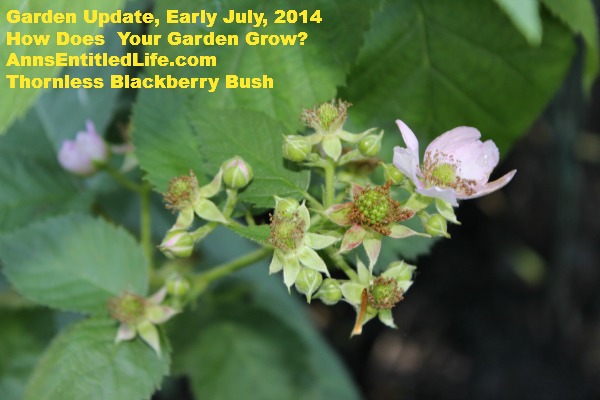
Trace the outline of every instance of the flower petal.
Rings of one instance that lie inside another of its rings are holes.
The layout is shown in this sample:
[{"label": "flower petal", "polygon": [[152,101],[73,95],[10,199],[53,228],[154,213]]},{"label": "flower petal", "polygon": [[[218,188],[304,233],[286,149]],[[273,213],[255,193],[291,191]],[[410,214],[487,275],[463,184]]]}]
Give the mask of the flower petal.
[{"label": "flower petal", "polygon": [[118,329],[117,334],[115,338],[115,343],[117,344],[123,341],[126,341],[134,339],[136,335],[136,331],[135,328],[127,324],[123,323],[121,323]]},{"label": "flower petal", "polygon": [[458,195],[457,194],[457,198],[462,199],[469,199],[481,197],[488,194],[500,189],[510,182],[516,173],[518,171],[513,170],[502,177],[492,182],[489,182],[479,189],[478,189],[476,193],[470,196]]},{"label": "flower petal", "polygon": [[323,137],[322,146],[323,150],[327,156],[331,157],[334,161],[338,160],[342,152],[342,145],[340,140],[337,136],[333,135],[326,135]]},{"label": "flower petal", "polygon": [[395,224],[391,226],[390,225],[391,233],[388,237],[397,238],[405,238],[411,236],[417,236],[430,237],[430,235],[423,233],[417,232],[403,225],[399,224]]},{"label": "flower petal", "polygon": [[329,277],[330,275],[326,265],[319,255],[312,249],[305,246],[298,253],[298,257],[302,265],[304,266],[325,274]]},{"label": "flower petal", "polygon": [[425,153],[435,153],[436,151],[448,155],[452,154],[459,149],[464,146],[477,141],[481,136],[480,132],[474,128],[461,126],[463,127],[458,127],[446,132],[435,139],[430,143],[426,149]]},{"label": "flower petal", "polygon": [[465,145],[458,149],[453,153],[455,158],[460,161],[459,169],[457,172],[460,177],[464,179],[474,180],[479,184],[486,184],[492,171],[497,165],[499,161],[499,151],[495,144],[490,140],[483,143],[477,140]]},{"label": "flower petal", "polygon": [[283,269],[283,265],[281,251],[276,249],[274,252],[269,268],[269,274],[273,274],[278,272],[282,270]]},{"label": "flower petal", "polygon": [[345,300],[351,304],[355,306],[360,306],[362,299],[362,294],[363,290],[367,288],[367,286],[356,282],[350,281],[343,283],[340,287]]},{"label": "flower petal", "polygon": [[148,302],[155,305],[162,303],[166,296],[167,292],[166,286],[163,286],[162,288],[155,293],[150,297],[148,298]]},{"label": "flower petal", "polygon": [[435,200],[435,204],[436,208],[440,215],[442,215],[446,220],[455,224],[459,225],[461,224],[457,219],[451,204],[446,202],[439,198]]},{"label": "flower petal", "polygon": [[415,134],[412,131],[404,122],[399,119],[395,121],[397,125],[400,130],[401,134],[406,145],[406,150],[408,150],[417,157],[416,162],[419,163],[419,144]]},{"label": "flower petal", "polygon": [[218,222],[225,224],[229,223],[225,217],[213,202],[205,198],[199,198],[194,205],[194,210],[197,215],[201,218],[207,221],[211,221]]},{"label": "flower petal", "polygon": [[160,340],[157,328],[153,324],[148,321],[144,321],[136,326],[139,335],[156,353],[160,358]]},{"label": "flower petal", "polygon": [[300,270],[300,264],[297,257],[293,255],[283,257],[283,267],[284,283],[287,287],[289,292],[291,287],[294,283]]},{"label": "flower petal", "polygon": [[391,309],[382,309],[384,310],[379,310],[378,315],[380,321],[387,326],[391,328],[397,328],[397,327],[394,322],[393,318],[392,311]]},{"label": "flower petal", "polygon": [[371,272],[357,256],[357,258],[356,266],[358,277],[359,283],[364,284],[362,285],[368,286],[371,284],[371,280],[372,276]]},{"label": "flower petal", "polygon": [[455,207],[459,206],[457,200],[458,193],[456,193],[454,189],[450,188],[442,188],[435,186],[427,188],[421,187],[422,188],[417,187],[416,191],[421,194],[433,198],[438,198],[450,204]]},{"label": "flower petal", "polygon": [[356,183],[352,182],[351,185],[351,190],[350,192],[352,197],[357,196],[355,195],[360,195],[360,193],[364,190],[363,186],[360,185]]},{"label": "flower petal", "polygon": [[353,224],[349,217],[349,213],[351,209],[352,203],[350,202],[340,204],[336,204],[328,208],[325,212],[326,217],[336,224],[343,226],[348,226]]},{"label": "flower petal", "polygon": [[360,225],[356,224],[349,228],[344,235],[340,249],[340,252],[344,252],[349,251],[355,248],[361,244],[366,234],[366,232]]},{"label": "flower petal", "polygon": [[221,189],[222,179],[222,171],[220,170],[215,176],[212,181],[208,184],[199,188],[198,192],[199,196],[206,198],[212,197],[218,193]]},{"label": "flower petal", "polygon": [[351,143],[357,143],[363,138],[372,132],[377,130],[377,128],[371,128],[363,132],[356,134],[348,132],[342,130],[337,132],[336,135],[342,140]]},{"label": "flower petal", "polygon": [[310,214],[305,204],[305,202],[301,202],[303,203],[298,207],[299,218],[300,217],[304,223],[304,230],[307,231],[310,227]]},{"label": "flower petal", "polygon": [[167,321],[180,312],[177,310],[167,306],[155,305],[147,308],[146,313],[148,320],[152,323],[156,325],[161,324]]},{"label": "flower petal", "polygon": [[382,241],[381,234],[368,234],[363,241],[363,245],[369,259],[369,270],[372,271],[374,266],[377,261],[381,248]]},{"label": "flower petal", "polygon": [[304,240],[304,244],[310,248],[318,250],[323,249],[335,243],[341,239],[333,236],[322,235],[314,233],[307,233]]},{"label": "flower petal", "polygon": [[399,261],[401,262],[396,262],[389,265],[388,268],[381,276],[388,278],[392,278],[396,280],[398,284],[398,288],[403,290],[404,294],[412,286],[413,282],[413,274],[416,267],[412,265],[408,264],[403,261]]}]

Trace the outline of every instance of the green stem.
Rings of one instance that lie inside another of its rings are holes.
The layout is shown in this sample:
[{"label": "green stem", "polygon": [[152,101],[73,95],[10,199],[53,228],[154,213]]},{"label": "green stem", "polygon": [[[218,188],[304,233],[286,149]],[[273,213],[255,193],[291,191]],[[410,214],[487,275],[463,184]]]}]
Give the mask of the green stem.
[{"label": "green stem", "polygon": [[120,171],[111,165],[109,164],[104,164],[100,167],[104,170],[118,183],[125,188],[132,191],[141,194],[145,190],[145,186],[134,181],[128,178]]},{"label": "green stem", "polygon": [[245,219],[248,226],[256,226],[256,222],[255,222],[252,214],[250,210],[251,209],[247,209],[245,215]]},{"label": "green stem", "polygon": [[223,210],[223,215],[228,219],[229,219],[234,210],[237,203],[237,190],[235,189],[227,189],[227,198],[226,203]]},{"label": "green stem", "polygon": [[334,204],[335,192],[334,184],[335,176],[335,165],[334,160],[328,159],[326,164],[324,168],[325,174],[325,189],[323,201],[325,207],[327,208]]},{"label": "green stem", "polygon": [[358,276],[356,272],[352,269],[340,254],[335,251],[332,247],[328,247],[326,251],[328,255],[337,266],[353,281],[358,282]]},{"label": "green stem", "polygon": [[305,190],[302,194],[309,202],[312,208],[319,210],[323,210],[324,208],[321,202],[319,202],[316,198],[311,195],[306,191]]},{"label": "green stem", "polygon": [[195,297],[201,293],[211,282],[223,277],[263,259],[269,256],[274,251],[270,248],[261,248],[238,258],[230,262],[222,264],[213,268],[208,271],[199,274],[194,277],[192,282],[193,286],[193,296]]},{"label": "green stem", "polygon": [[153,269],[153,260],[154,250],[152,245],[151,230],[151,211],[150,207],[151,185],[142,183],[140,187],[140,241],[144,252],[148,261],[148,267],[150,273]]}]

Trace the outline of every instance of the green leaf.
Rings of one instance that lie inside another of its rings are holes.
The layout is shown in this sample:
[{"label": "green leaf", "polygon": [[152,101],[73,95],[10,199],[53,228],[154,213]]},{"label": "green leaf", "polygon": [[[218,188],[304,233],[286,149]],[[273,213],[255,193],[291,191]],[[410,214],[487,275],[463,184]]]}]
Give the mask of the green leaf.
[{"label": "green leaf", "polygon": [[589,91],[598,74],[600,53],[598,37],[598,29],[596,15],[593,4],[591,0],[581,0],[577,1],[567,0],[540,0],[545,6],[568,26],[574,33],[581,34],[585,42],[586,48],[586,52],[584,78],[584,88]]},{"label": "green leaf", "polygon": [[[202,8],[209,12],[220,12],[213,28],[206,28],[203,24],[172,25],[162,24],[152,32],[166,36],[172,31],[188,34],[207,34],[212,31],[223,35],[237,35],[240,43],[236,46],[211,46],[207,52],[203,46],[189,46],[191,54],[216,55],[217,65],[202,69],[202,76],[220,78],[218,87],[214,93],[200,94],[194,97],[194,109],[201,110],[206,108],[227,109],[243,108],[263,112],[282,122],[288,130],[300,129],[299,117],[302,109],[330,99],[336,95],[337,87],[344,84],[350,65],[355,59],[370,21],[371,10],[378,5],[376,1],[348,0],[344,1],[324,0],[305,0],[300,8],[295,0],[282,0],[275,2],[248,0],[242,3],[228,4],[225,9],[220,2],[201,2]],[[309,35],[302,46],[298,43],[292,46],[250,45],[246,43],[246,35],[250,32],[265,35],[297,35],[303,32]],[[244,78],[270,76],[274,81],[273,89],[229,89],[225,88],[227,75],[238,75]],[[267,26],[255,28],[247,24],[227,24],[222,20],[233,10],[242,13],[251,10],[264,14],[268,21]],[[275,23],[277,10],[304,10],[308,10],[308,18],[318,9],[323,20],[320,24],[312,22],[302,23],[302,17],[295,23]],[[176,9],[182,12],[197,12],[199,2],[192,2],[184,0],[159,0],[156,14],[163,17],[166,9]],[[181,46],[160,46],[167,55],[182,54]],[[169,72],[182,75],[181,69],[170,68]]]},{"label": "green leaf", "polygon": [[[268,276],[268,260],[239,272],[235,276],[241,280],[231,287],[219,287],[213,292],[208,293],[203,297],[206,301],[199,309],[218,316],[223,310],[236,309],[244,305],[258,308],[271,317],[276,317],[280,324],[291,330],[301,337],[306,352],[299,357],[307,356],[309,368],[301,371],[303,386],[302,395],[293,398],[310,400],[315,399],[337,399],[352,400],[360,398],[356,386],[341,362],[317,330],[309,317],[302,299],[297,295],[290,296],[282,282],[281,276]],[[214,265],[230,261],[234,257],[243,255],[256,248],[251,243],[222,227],[217,229],[200,244],[207,263]],[[270,385],[272,380],[267,375],[256,383],[257,386]],[[215,304],[208,301],[207,296],[214,292]],[[251,321],[251,325],[261,325],[261,319]],[[283,366],[293,371],[297,364]],[[191,334],[199,330],[184,329]],[[236,319],[235,315],[228,314],[230,318]],[[197,322],[203,325],[203,319]],[[186,373],[195,373],[194,369]],[[350,307],[344,304],[339,307]],[[225,301],[228,296],[229,304]]]},{"label": "green leaf", "polygon": [[54,334],[54,328],[53,313],[46,309],[26,310],[3,310],[0,314],[0,354],[3,354],[0,358],[0,398],[4,400],[18,400],[22,398],[26,383],[45,347]]},{"label": "green leaf", "polygon": [[186,116],[185,104],[187,97],[184,91],[170,90],[166,91],[150,90],[140,91],[134,111],[133,122],[133,140],[141,167],[147,172],[146,178],[154,185],[159,192],[166,192],[170,178],[182,175],[188,175],[190,170],[194,170],[202,185],[208,183],[212,178],[201,179],[209,173],[216,174],[219,170],[207,171],[203,169],[203,160],[198,149],[197,140]]},{"label": "green leaf", "polygon": [[[304,371],[308,368],[307,349],[298,334],[264,309],[232,302],[218,305],[214,304],[200,304],[197,310],[209,308],[215,314],[211,317],[203,316],[197,312],[185,322],[182,318],[174,329],[174,341],[177,345],[174,355],[174,369],[176,373],[185,373],[189,375],[195,398],[220,399],[250,399],[271,400],[304,398],[302,380],[306,378]],[[183,333],[178,337],[177,332]]]},{"label": "green leaf", "polygon": [[308,171],[292,171],[285,166],[281,148],[282,144],[281,133],[284,128],[277,122],[262,114],[243,110],[196,113],[193,109],[189,109],[189,118],[195,130],[198,149],[206,161],[206,170],[217,171],[223,161],[236,155],[240,156],[250,164],[254,171],[254,178],[250,185],[241,192],[240,199],[254,204],[259,207],[273,208],[274,204],[274,195],[285,197],[301,198],[308,185],[309,176]]},{"label": "green leaf", "polygon": [[375,125],[384,126],[398,145],[400,137],[393,122],[398,118],[406,122],[421,139],[430,139],[456,126],[475,126],[481,131],[484,139],[493,139],[501,150],[505,149],[530,126],[560,85],[574,53],[574,46],[571,35],[565,27],[547,14],[543,15],[544,40],[538,48],[530,47],[492,2],[463,0],[447,1],[400,0],[389,1],[375,18],[359,58],[358,64],[349,78],[345,98],[356,106],[349,110],[354,124],[364,127]]},{"label": "green leaf", "polygon": [[58,163],[54,145],[40,121],[36,110],[31,110],[25,119],[16,122],[10,129],[9,134],[0,138],[0,181],[2,185],[0,192],[0,232],[7,231],[26,225],[36,219],[77,211],[84,211],[89,207],[91,198],[88,194],[80,192],[76,184],[76,179],[63,170]]},{"label": "green leaf", "polygon": [[538,0],[494,0],[498,5],[507,15],[515,26],[527,40],[530,45],[539,45],[542,40],[542,24],[538,7]]},{"label": "green leaf", "polygon": [[0,237],[0,252],[4,266],[4,272],[11,283],[22,295],[47,306],[74,311],[97,314],[107,314],[106,303],[108,299],[126,290],[145,295],[147,291],[147,281],[146,262],[141,248],[134,238],[122,229],[109,224],[102,220],[80,215],[67,215],[32,224],[25,228]]},{"label": "green leaf", "polygon": [[116,400],[149,399],[155,390],[159,387],[163,377],[169,372],[170,356],[165,349],[159,359],[152,349],[138,338],[118,344],[114,343],[118,323],[107,319],[90,319],[75,324],[63,331],[52,343],[45,353],[35,370],[26,390],[24,400],[59,400],[72,399],[103,400],[107,399]]},{"label": "green leaf", "polygon": [[266,244],[268,239],[270,235],[270,226],[265,224],[266,225],[247,226],[236,224],[230,224],[226,226],[226,227],[247,239],[254,241],[260,244]]},{"label": "green leaf", "polygon": [[[97,25],[85,23],[83,19],[83,10],[92,9],[102,12],[112,12],[119,8],[123,5],[123,0],[92,0],[84,2],[75,2],[68,0],[38,0],[34,1],[6,0],[0,3],[0,13],[3,17],[0,21],[0,36],[4,45],[0,48],[0,64],[4,65],[3,75],[24,75],[29,78],[44,78],[53,77],[60,71],[60,67],[46,67],[6,66],[7,62],[11,53],[15,53],[18,57],[26,55],[44,56],[53,55],[58,52],[62,52],[72,55],[84,54],[87,47],[69,45],[65,46],[56,45],[56,32],[65,32],[71,35],[97,34],[100,30]],[[9,85],[10,81],[3,76],[0,80],[0,90],[2,97],[0,101],[0,135],[18,117],[23,114],[41,91],[33,88],[27,89],[10,89]],[[30,24],[11,24],[5,16],[9,10],[18,10],[22,13],[43,12],[50,10],[56,13],[76,13],[77,22],[69,24],[44,24],[40,23]],[[22,35],[49,35],[48,44],[42,46],[8,45],[6,41],[9,33],[18,32]]]}]

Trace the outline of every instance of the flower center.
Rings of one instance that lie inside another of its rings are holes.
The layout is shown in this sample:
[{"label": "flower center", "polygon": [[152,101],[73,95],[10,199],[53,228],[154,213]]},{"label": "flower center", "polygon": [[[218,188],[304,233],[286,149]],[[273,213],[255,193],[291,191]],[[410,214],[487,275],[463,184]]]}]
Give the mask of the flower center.
[{"label": "flower center", "polygon": [[192,200],[193,195],[198,187],[198,182],[194,173],[190,170],[190,175],[184,175],[170,179],[167,193],[163,194],[167,209],[168,208],[180,210],[190,205]]},{"label": "flower center", "polygon": [[113,318],[121,322],[128,323],[134,323],[144,317],[145,311],[145,299],[137,294],[126,292],[118,297],[112,298],[108,301],[108,309]]},{"label": "flower center", "polygon": [[475,191],[476,181],[471,179],[465,179],[460,177],[460,160],[455,160],[452,155],[447,155],[436,150],[434,154],[426,153],[423,165],[423,170],[424,182],[428,187],[435,186],[443,188],[451,188],[458,192],[467,195],[472,195]]},{"label": "flower center", "polygon": [[320,121],[321,125],[325,131],[328,131],[331,126],[338,116],[338,111],[337,107],[330,103],[325,103],[320,105],[317,111],[317,115]]},{"label": "flower center", "polygon": [[371,224],[376,224],[382,222],[388,214],[390,207],[390,199],[383,192],[371,189],[365,192],[356,200],[355,205]]},{"label": "flower center", "polygon": [[369,227],[378,232],[388,236],[391,232],[389,225],[393,222],[403,221],[411,217],[414,213],[402,209],[399,202],[391,198],[389,194],[391,181],[384,185],[364,188],[361,192],[354,195],[354,201],[349,216],[351,221],[364,227]]},{"label": "flower center", "polygon": [[368,301],[369,305],[378,310],[393,308],[399,301],[403,300],[403,290],[399,288],[396,280],[392,278],[387,278],[380,276],[373,281],[373,283],[368,292]]},{"label": "flower center", "polygon": [[436,165],[431,172],[431,176],[437,181],[439,182],[441,186],[448,186],[455,181],[456,175],[454,167],[450,164],[446,163],[441,163],[443,164]]},{"label": "flower center", "polygon": [[270,235],[267,240],[272,246],[285,252],[289,252],[297,249],[301,245],[304,238],[305,222],[300,217],[297,211],[291,215],[287,216],[277,211],[271,218],[270,231]]}]

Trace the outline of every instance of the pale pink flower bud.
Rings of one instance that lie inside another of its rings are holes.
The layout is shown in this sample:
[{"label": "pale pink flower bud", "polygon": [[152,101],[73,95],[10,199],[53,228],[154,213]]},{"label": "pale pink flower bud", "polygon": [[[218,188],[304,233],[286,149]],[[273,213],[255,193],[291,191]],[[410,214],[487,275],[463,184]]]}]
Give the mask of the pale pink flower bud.
[{"label": "pale pink flower bud", "polygon": [[249,164],[240,157],[236,156],[222,163],[221,170],[223,174],[223,180],[227,187],[235,189],[240,189],[246,187],[253,178],[253,171]]},{"label": "pale pink flower bud", "polygon": [[77,175],[89,175],[93,173],[97,170],[97,166],[106,162],[109,155],[108,147],[102,138],[96,132],[93,122],[89,120],[86,123],[87,130],[78,132],[75,140],[67,140],[63,142],[58,155],[59,162],[63,168]]}]

